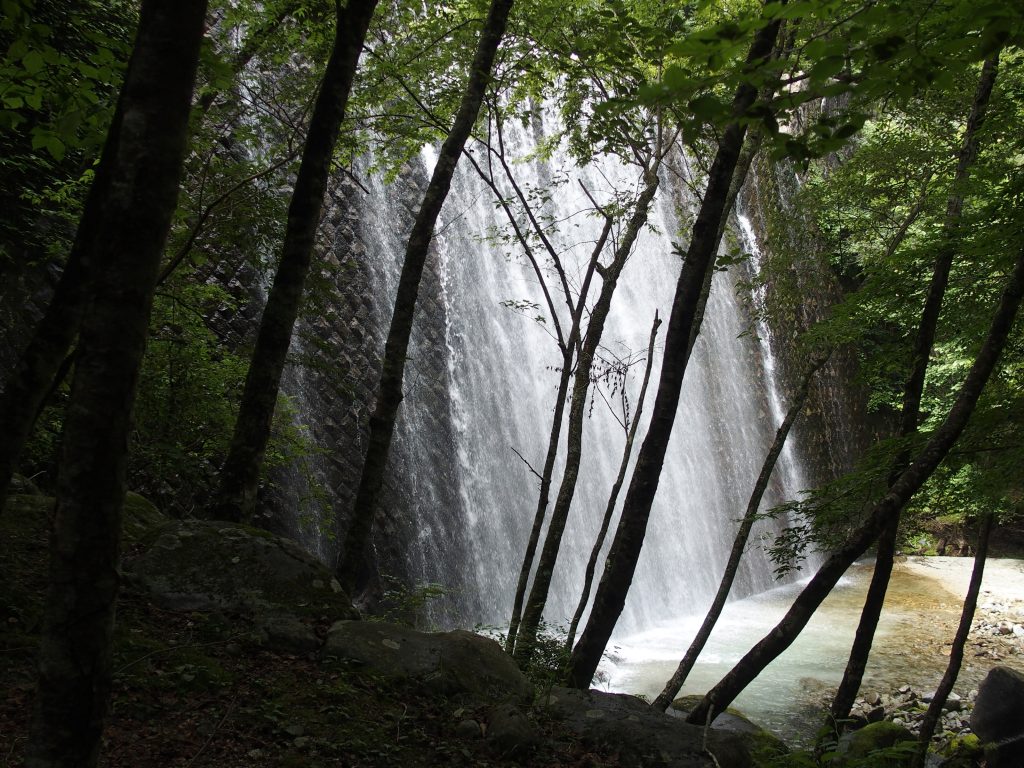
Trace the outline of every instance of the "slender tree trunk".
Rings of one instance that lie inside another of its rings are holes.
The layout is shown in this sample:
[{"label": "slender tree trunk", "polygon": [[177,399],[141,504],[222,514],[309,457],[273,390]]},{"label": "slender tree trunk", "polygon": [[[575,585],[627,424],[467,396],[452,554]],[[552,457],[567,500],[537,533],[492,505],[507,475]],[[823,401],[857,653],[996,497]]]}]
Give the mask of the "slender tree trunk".
[{"label": "slender tree trunk", "polygon": [[667,710],[679,692],[703,649],[723,610],[739,567],[748,539],[773,471],[793,425],[806,402],[814,375],[827,362],[828,354],[813,361],[806,373],[798,390],[765,458],[749,500],[746,512],[734,539],[733,545],[716,595],[700,628],[674,673],[651,706],[662,711]]},{"label": "slender tree trunk", "polygon": [[311,262],[315,238],[329,176],[329,169],[363,43],[377,0],[352,0],[344,7],[336,0],[336,27],[333,47],[317,95],[288,212],[281,259],[263,313],[228,454],[222,469],[216,500],[211,511],[215,517],[235,521],[249,521],[254,515],[260,474],[278,396],[280,381]]},{"label": "slender tree trunk", "polygon": [[609,265],[601,269],[602,288],[591,312],[583,344],[577,359],[570,403],[570,412],[567,426],[565,467],[527,603],[514,650],[514,657],[521,662],[528,661],[532,655],[573,497],[582,457],[582,437],[593,362],[599,347],[619,277],[638,236],[646,221],[659,185],[660,156],[645,174],[645,186],[637,201],[628,225]]},{"label": "slender tree trunk", "polygon": [[[505,646],[506,652],[511,653],[515,646],[525,595],[549,501],[550,486],[555,464],[569,385],[572,375],[572,364],[578,345],[582,315],[599,256],[610,234],[613,219],[607,217],[601,234],[593,249],[575,305],[570,294],[565,295],[572,312],[572,325],[567,339],[563,337],[560,323],[540,265],[526,236],[492,175],[485,172],[468,151],[466,155],[480,177],[491,189],[503,210],[542,287],[562,357],[562,363],[545,461],[540,477],[538,500],[531,529],[520,570]],[[529,201],[514,180],[510,169],[502,156],[501,165],[513,186],[521,204],[529,211]],[[537,218],[530,213],[528,217],[536,233],[547,246],[549,242]],[[557,252],[552,248],[548,251],[562,278],[563,287],[567,285]]]},{"label": "slender tree trunk", "polygon": [[[748,132],[731,181],[725,204],[726,215],[722,217],[719,226],[719,242],[724,235],[728,222],[728,213],[734,209],[736,200],[747,176],[753,161],[760,149],[764,136],[763,130],[758,127]],[[715,269],[707,270],[702,284],[687,354],[691,353],[700,332],[713,281]],[[761,95],[766,100],[770,99],[772,93],[766,92]]]},{"label": "slender tree trunk", "polygon": [[26,764],[32,768],[95,766],[110,687],[112,634],[117,593],[121,524],[130,415],[146,338],[156,275],[175,206],[188,134],[188,118],[206,12],[206,0],[144,0],[136,42],[87,211],[91,219],[81,221],[78,239],[82,264],[93,276],[81,325],[78,360],[63,435],[51,545],[50,573],[39,656],[39,680]]},{"label": "slender tree trunk", "polygon": [[848,718],[862,681],[869,657],[874,635],[879,621],[894,563],[900,516],[898,511],[886,522],[878,539],[873,573],[865,599],[848,662],[842,679],[830,707],[828,728],[837,737],[842,731],[842,722]]},{"label": "slender tree trunk", "polygon": [[[569,337],[562,346],[563,359],[545,462],[540,479],[539,495],[533,523],[521,566],[505,646],[506,652],[511,653],[515,647],[527,587],[548,506],[550,489],[561,431],[570,380],[572,376],[572,363],[578,344],[582,315],[599,255],[603,249],[611,230],[612,220],[608,217],[593,251],[574,312]],[[529,248],[525,238],[520,238],[523,246]]]},{"label": "slender tree trunk", "polygon": [[657,332],[662,322],[656,311],[650,334],[645,371],[637,401],[637,405],[628,431],[618,472],[611,489],[603,518],[585,570],[583,586],[580,599],[569,628],[564,646],[567,652],[572,650],[578,626],[588,604],[599,555],[607,535],[632,453],[632,449],[642,414],[653,364]]},{"label": "slender tree trunk", "polygon": [[[906,438],[916,433],[925,379],[942,304],[957,246],[965,186],[978,151],[978,134],[983,124],[998,68],[998,54],[985,61],[973,100],[961,146],[951,194],[947,203],[942,242],[937,254],[930,286],[914,346],[911,371],[904,388],[899,435]],[[846,669],[830,708],[831,727],[838,732],[838,724],[847,718],[860,687],[891,575],[895,553],[900,515],[898,511],[886,525],[879,539],[874,570]],[[904,450],[897,459],[890,480],[890,486],[906,467],[909,458]]]},{"label": "slender tree trunk", "polygon": [[919,454],[873,509],[866,523],[851,535],[846,544],[834,551],[799,595],[781,621],[737,663],[735,667],[709,692],[688,718],[690,723],[703,724],[723,711],[734,699],[768,664],[789,647],[849,566],[866,551],[887,524],[920,488],[944,458],[965,427],[981,393],[1004,348],[1024,293],[1024,250],[1021,250],[1000,301],[987,336],[946,418]]},{"label": "slender tree trunk", "polygon": [[476,120],[491,73],[497,50],[505,30],[513,0],[492,0],[470,69],[468,83],[450,132],[442,145],[438,159],[408,241],[384,355],[376,406],[371,416],[367,452],[338,570],[339,578],[346,589],[353,593],[365,571],[365,554],[376,512],[377,499],[383,482],[389,450],[399,406],[403,398],[402,388],[406,358],[420,282],[436,222],[448,193],[459,158]]},{"label": "slender tree trunk", "polygon": [[931,738],[941,716],[944,705],[955,683],[963,661],[964,650],[971,628],[981,587],[993,520],[993,513],[987,513],[982,518],[978,536],[978,541],[974,565],[959,624],[951,648],[949,662],[932,700],[921,723],[917,750],[911,762],[911,768],[923,768]]},{"label": "slender tree trunk", "polygon": [[[708,184],[680,275],[666,334],[666,346],[657,395],[648,432],[638,456],[615,536],[587,625],[570,659],[567,676],[571,686],[587,688],[623,607],[641,549],[649,516],[677,409],[702,287],[707,271],[712,269],[720,238],[721,220],[728,212],[725,207],[732,178],[743,145],[746,125],[738,120],[725,128],[709,176]],[[747,58],[748,66],[758,65],[772,53],[780,24],[773,20],[758,32]],[[756,100],[757,88],[744,84],[738,88],[733,103],[734,115],[743,116]]]}]

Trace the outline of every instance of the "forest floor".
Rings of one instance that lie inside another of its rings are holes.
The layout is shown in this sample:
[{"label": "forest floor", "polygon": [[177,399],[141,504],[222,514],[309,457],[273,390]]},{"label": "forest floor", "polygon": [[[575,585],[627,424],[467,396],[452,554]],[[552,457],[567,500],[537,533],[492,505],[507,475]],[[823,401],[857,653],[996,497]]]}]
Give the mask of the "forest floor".
[{"label": "forest floor", "polygon": [[[395,767],[442,766],[504,767],[524,764],[493,754],[484,738],[467,738],[459,725],[486,717],[413,688],[358,675],[343,663],[269,651],[253,642],[249,625],[215,614],[170,612],[128,587],[121,592],[115,636],[112,701],[101,753],[101,764],[110,768],[158,768],[293,766]],[[0,517],[0,677],[0,768],[23,766],[35,681],[34,659],[46,582],[47,524],[51,499],[18,495]],[[1024,611],[1024,560],[999,560],[989,566],[979,618],[992,631],[978,652],[1017,640],[1013,633],[1000,635],[1001,610]],[[525,763],[530,766],[617,767],[621,761],[615,753],[590,749],[558,723],[537,719],[544,743]],[[963,595],[971,565],[969,558],[908,558],[905,565],[939,581],[954,595]],[[138,544],[129,514],[125,546],[128,556]],[[322,637],[331,622],[327,616],[315,627]]]},{"label": "forest floor", "polygon": [[[352,673],[343,663],[267,651],[251,643],[248,629],[202,613],[184,614],[163,610],[127,587],[120,596],[114,646],[112,699],[99,763],[108,768],[160,768],[292,766],[397,767],[438,766],[475,767],[523,765],[493,754],[483,739],[468,739],[455,730],[476,713],[448,705],[445,699]],[[35,682],[34,661],[46,574],[48,498],[17,496],[0,517],[0,675],[0,768],[23,766]],[[545,742],[526,764],[533,766],[619,766],[616,755],[594,753],[553,723],[538,722]],[[126,550],[134,546],[129,532]]]}]

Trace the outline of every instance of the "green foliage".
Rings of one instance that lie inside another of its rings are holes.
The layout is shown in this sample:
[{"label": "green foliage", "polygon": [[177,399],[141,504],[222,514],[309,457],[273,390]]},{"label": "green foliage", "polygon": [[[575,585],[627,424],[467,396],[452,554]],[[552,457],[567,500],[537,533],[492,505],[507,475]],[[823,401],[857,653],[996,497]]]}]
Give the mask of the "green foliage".
[{"label": "green foliage", "polygon": [[210,486],[231,435],[237,397],[245,380],[245,359],[224,350],[217,335],[207,326],[209,316],[230,299],[222,288],[212,285],[184,285],[159,294],[154,305],[151,336],[142,368],[129,467],[129,485],[153,500],[163,510],[178,517],[191,512],[197,496]]},{"label": "green foliage", "polygon": [[4,0],[0,17],[0,230],[0,265],[13,256],[18,261],[11,266],[24,267],[24,260],[60,259],[65,252],[91,177],[91,169],[105,136],[128,55],[136,17],[135,4],[127,1],[64,3],[53,0]]},{"label": "green foliage", "polygon": [[[572,651],[566,648],[567,628],[563,626],[554,627],[542,620],[538,626],[532,655],[527,662],[518,661],[524,675],[542,691],[557,685],[562,685],[566,682],[564,673]],[[493,638],[505,648],[507,638],[506,629],[493,626],[476,625],[472,631]]]},{"label": "green foliage", "polygon": [[410,586],[397,577],[384,575],[384,588],[379,613],[372,616],[370,620],[378,620],[405,625],[415,629],[424,630],[434,629],[429,624],[429,609],[431,604],[446,597],[450,593],[443,585],[435,583],[424,583]]}]

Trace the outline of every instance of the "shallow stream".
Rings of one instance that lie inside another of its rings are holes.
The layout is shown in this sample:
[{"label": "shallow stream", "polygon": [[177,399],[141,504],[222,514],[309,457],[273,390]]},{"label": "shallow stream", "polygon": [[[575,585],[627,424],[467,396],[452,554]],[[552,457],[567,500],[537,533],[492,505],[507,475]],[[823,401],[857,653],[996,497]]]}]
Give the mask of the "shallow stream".
[{"label": "shallow stream", "polygon": [[[856,564],[828,598],[791,648],[773,662],[733,704],[748,716],[790,742],[805,742],[819,725],[820,713],[842,676],[872,570],[871,561]],[[963,590],[972,560],[951,558],[914,558],[912,563],[896,566],[862,690],[887,693],[905,684],[920,692],[933,692],[947,664],[949,649],[960,616]],[[654,698],[668,679],[703,619],[703,612],[658,625],[652,629],[620,639],[598,673],[605,675],[599,687]],[[681,695],[703,693],[720,680],[732,667],[782,616],[803,584],[797,582],[728,604]],[[980,649],[973,645],[968,647],[964,665],[953,691],[966,696],[994,664],[1008,664],[1024,670],[1024,655],[979,655]],[[1024,568],[1020,561],[1009,561],[988,571],[984,586],[995,588],[981,597],[982,606],[994,594],[1013,594]],[[933,567],[934,577],[926,572]]]}]

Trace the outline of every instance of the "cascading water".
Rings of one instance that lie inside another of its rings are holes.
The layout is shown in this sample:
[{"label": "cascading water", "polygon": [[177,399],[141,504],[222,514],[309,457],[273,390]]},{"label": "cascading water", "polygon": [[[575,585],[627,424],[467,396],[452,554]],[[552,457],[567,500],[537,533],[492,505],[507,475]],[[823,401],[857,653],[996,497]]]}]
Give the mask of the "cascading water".
[{"label": "cascading water", "polygon": [[[508,619],[519,568],[537,502],[538,481],[551,427],[560,357],[538,279],[509,233],[508,220],[470,164],[462,161],[435,236],[436,261],[427,270],[409,354],[403,403],[390,461],[396,487],[378,522],[378,562],[412,582],[438,582],[450,591],[448,600],[434,609],[429,620],[442,625],[504,624]],[[750,277],[739,264],[716,274],[700,337],[694,349],[642,556],[616,636],[629,635],[677,617],[702,613],[716,588],[740,517],[784,409],[768,330],[761,326],[753,336],[742,293]],[[365,171],[366,190],[346,195],[350,226],[337,226],[335,281],[346,304],[340,324],[326,317],[312,320],[314,332],[333,324],[341,341],[330,354],[348,364],[349,378],[334,388],[352,399],[332,406],[310,374],[293,374],[291,390],[314,436],[334,464],[314,467],[343,515],[354,488],[366,415],[409,225],[435,154],[427,147],[417,168],[392,185]],[[681,263],[672,242],[685,237],[696,206],[684,180],[692,174],[684,156],[676,154],[620,280],[604,334],[602,356],[634,361],[623,385],[631,413],[635,407],[654,312],[667,321]],[[543,120],[528,128],[510,125],[504,143],[520,187],[531,193],[575,289],[601,226],[587,192],[604,206],[639,190],[640,169],[608,158],[578,168],[564,152],[556,151],[545,163],[532,159]],[[584,568],[621,459],[626,432],[611,410],[620,402],[603,381],[593,386],[579,479],[548,602],[546,620],[554,626],[567,624],[577,604]],[[756,542],[757,530],[733,589],[738,597],[773,587],[772,564]],[[765,506],[793,497],[805,483],[795,450],[786,452],[766,497]],[[758,248],[751,229],[740,222],[740,236],[757,269]],[[337,542],[320,538],[306,542],[330,563]],[[653,401],[661,355],[659,343],[648,396]],[[556,311],[567,329],[565,302],[556,297]],[[555,466],[551,497],[556,494],[562,467]],[[556,278],[547,274],[553,295],[560,296]],[[635,454],[647,426],[641,423]],[[600,288],[596,276],[590,303]]]},{"label": "cascading water", "polygon": [[[499,624],[506,621],[537,497],[537,472],[542,466],[550,429],[560,360],[549,318],[534,319],[547,314],[537,278],[515,244],[492,236],[509,228],[487,188],[464,161],[444,209],[437,244],[441,257],[453,418],[461,480],[460,491],[468,549],[436,564],[438,582],[460,568],[475,587],[481,614],[463,619]],[[694,353],[641,560],[617,635],[635,632],[676,616],[701,612],[716,588],[736,526],[780,418],[781,398],[764,373],[771,371],[770,340],[762,331],[759,342],[744,333],[749,323],[737,293],[740,277],[731,271],[716,273],[703,328]],[[674,172],[664,174],[662,188],[620,282],[604,337],[606,355],[624,357],[643,354],[656,310],[667,320],[680,263],[671,244],[685,229],[680,220],[694,203],[675,175],[689,173],[680,157]],[[621,456],[625,434],[598,393],[586,425],[580,477],[545,616],[553,625],[566,624],[576,605],[582,574]],[[552,238],[576,286],[600,226],[580,182],[603,204],[617,192],[637,189],[638,169],[608,159],[577,169],[566,155],[556,152],[544,169],[536,162],[519,162],[512,166],[521,187],[542,190],[550,174],[568,180],[552,191],[543,211],[552,224]],[[750,547],[734,590],[738,596],[772,587],[772,568],[760,546]],[[802,479],[791,451],[765,502],[770,505],[800,491]],[[536,147],[526,129],[511,128],[504,142],[510,156],[528,157]],[[634,406],[643,364],[635,366],[626,386]],[[519,314],[501,308],[504,302],[531,309]],[[655,389],[659,363],[656,359],[651,388]],[[552,497],[561,476],[556,467]]]}]

